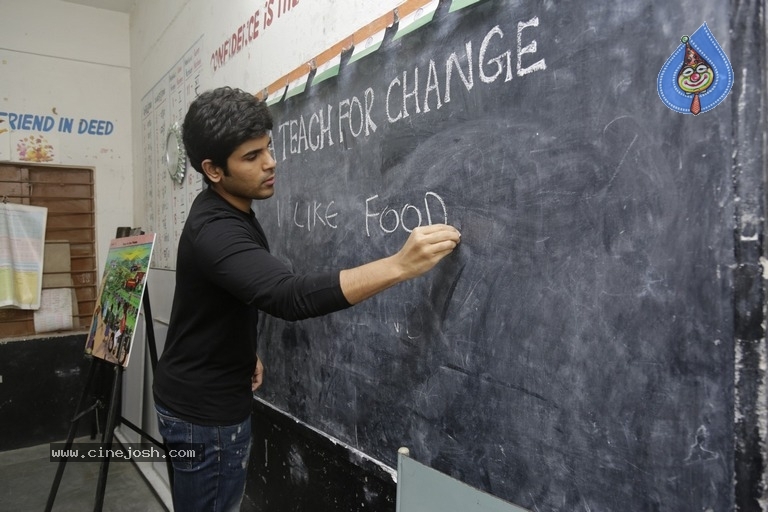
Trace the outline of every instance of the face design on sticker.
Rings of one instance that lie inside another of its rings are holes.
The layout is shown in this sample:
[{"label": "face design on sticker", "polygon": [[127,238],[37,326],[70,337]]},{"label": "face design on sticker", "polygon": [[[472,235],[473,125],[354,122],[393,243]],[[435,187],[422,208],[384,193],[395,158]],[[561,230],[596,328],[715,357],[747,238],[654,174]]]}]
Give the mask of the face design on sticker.
[{"label": "face design on sticker", "polygon": [[704,91],[710,87],[714,81],[714,70],[706,63],[702,61],[694,65],[687,65],[683,67],[678,75],[678,84],[681,89],[687,93],[699,93]]},{"label": "face design on sticker", "polygon": [[657,91],[660,99],[670,109],[679,113],[696,115],[710,110],[722,102],[731,90],[734,80],[733,68],[723,50],[705,23],[691,36],[685,35],[680,38],[681,43],[667,59],[659,72],[657,82]]},{"label": "face design on sticker", "polygon": [[715,77],[714,71],[708,62],[691,46],[689,37],[685,36],[680,40],[686,45],[683,62],[683,66],[678,74],[677,81],[680,88],[687,94],[697,94],[706,90],[714,83]]}]

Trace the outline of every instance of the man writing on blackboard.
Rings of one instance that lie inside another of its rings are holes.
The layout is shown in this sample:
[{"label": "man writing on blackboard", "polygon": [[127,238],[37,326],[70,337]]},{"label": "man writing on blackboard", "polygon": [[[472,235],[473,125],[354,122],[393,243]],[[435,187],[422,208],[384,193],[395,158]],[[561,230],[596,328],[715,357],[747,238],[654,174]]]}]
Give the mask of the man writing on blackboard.
[{"label": "man writing on blackboard", "polygon": [[292,321],[323,315],[352,306],[396,284],[426,273],[457,246],[461,234],[453,227],[441,224],[415,228],[402,248],[394,255],[356,267],[331,273],[296,274],[270,253],[267,238],[250,206],[253,200],[269,199],[274,193],[276,164],[271,148],[272,117],[266,105],[247,92],[225,87],[203,93],[191,105],[183,122],[183,140],[189,162],[208,185],[194,200],[179,240],[175,291],[165,348],[155,372],[154,392],[160,432],[167,446],[199,445],[206,451],[195,458],[174,458],[173,497],[175,510],[185,512],[238,510],[244,493],[251,438],[250,417],[252,394],[262,383],[263,367],[256,354],[258,311]]}]

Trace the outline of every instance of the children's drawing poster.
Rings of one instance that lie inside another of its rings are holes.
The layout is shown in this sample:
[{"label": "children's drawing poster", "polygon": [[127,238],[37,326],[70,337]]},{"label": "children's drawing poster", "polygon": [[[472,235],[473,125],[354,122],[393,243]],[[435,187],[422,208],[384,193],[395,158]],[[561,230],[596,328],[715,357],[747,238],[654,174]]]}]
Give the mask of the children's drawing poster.
[{"label": "children's drawing poster", "polygon": [[45,239],[48,208],[37,206],[0,202],[0,307],[10,307],[34,310],[40,309],[41,300]]},{"label": "children's drawing poster", "polygon": [[100,286],[99,297],[94,312],[90,330],[86,343],[85,352],[90,355],[124,367],[128,365],[137,319],[141,305],[155,240],[155,233],[113,239],[110,244],[106,265]]},{"label": "children's drawing poster", "polygon": [[171,68],[142,99],[142,141],[144,160],[143,164],[146,174],[146,229],[157,233],[154,267],[164,269],[174,269],[178,241],[187,215],[187,211],[193,200],[203,187],[202,176],[187,165],[186,176],[181,184],[171,178],[166,160],[166,150],[169,132],[175,124],[182,125],[183,119],[190,104],[204,90],[201,82],[203,78],[202,41],[198,40]]}]

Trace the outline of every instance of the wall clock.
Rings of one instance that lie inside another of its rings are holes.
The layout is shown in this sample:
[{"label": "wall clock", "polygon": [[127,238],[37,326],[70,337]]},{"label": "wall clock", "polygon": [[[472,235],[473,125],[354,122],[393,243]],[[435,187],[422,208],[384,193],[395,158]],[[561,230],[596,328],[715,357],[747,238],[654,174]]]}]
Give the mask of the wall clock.
[{"label": "wall clock", "polygon": [[185,175],[186,169],[186,156],[184,150],[181,132],[181,126],[177,123],[173,123],[169,129],[167,134],[164,161],[167,170],[172,180],[182,185]]}]

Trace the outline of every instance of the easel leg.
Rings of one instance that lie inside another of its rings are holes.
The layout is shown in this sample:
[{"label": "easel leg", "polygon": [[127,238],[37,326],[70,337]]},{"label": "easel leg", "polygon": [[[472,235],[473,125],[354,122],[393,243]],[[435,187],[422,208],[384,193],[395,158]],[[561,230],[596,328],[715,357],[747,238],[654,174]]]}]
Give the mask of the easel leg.
[{"label": "easel leg", "polygon": [[[118,408],[120,404],[120,396],[122,388],[123,367],[115,364],[114,369],[115,373],[110,400],[110,404],[105,431],[104,447],[111,451],[114,432],[118,415]],[[110,460],[108,455],[101,463],[97,488],[96,498],[94,506],[94,512],[98,512],[102,510]]]},{"label": "easel leg", "polygon": [[[65,449],[69,450],[73,443],[79,421],[82,416],[81,412],[84,408],[96,370],[97,364],[91,359],[87,379],[74,416],[71,422],[66,442]],[[66,456],[59,463],[55,477],[50,491],[45,510],[47,512],[51,512],[63,474],[67,460]]]},{"label": "easel leg", "polygon": [[[151,367],[154,375],[158,361],[158,357],[154,333],[154,329],[152,321],[152,315],[149,297],[148,285],[145,285],[143,300],[144,314],[145,318],[147,343],[149,351]],[[172,493],[173,485],[173,466],[170,457],[166,457],[166,467],[169,479],[169,486]]]}]

